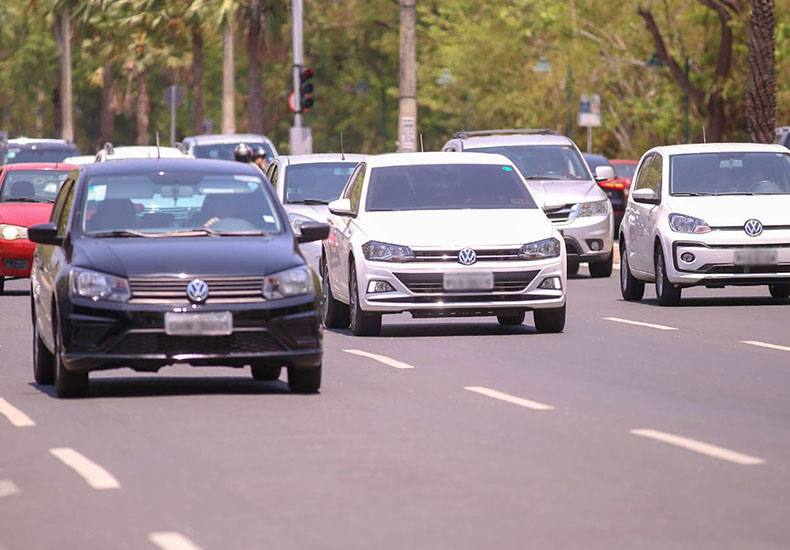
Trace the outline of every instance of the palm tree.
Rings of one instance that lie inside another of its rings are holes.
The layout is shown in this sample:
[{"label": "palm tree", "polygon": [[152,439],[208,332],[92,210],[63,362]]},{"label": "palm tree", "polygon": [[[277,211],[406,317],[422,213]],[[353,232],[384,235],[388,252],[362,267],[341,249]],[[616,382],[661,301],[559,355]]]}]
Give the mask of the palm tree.
[{"label": "palm tree", "polygon": [[249,10],[248,33],[247,32],[249,65],[248,72],[248,98],[247,102],[248,124],[248,129],[250,133],[262,134],[264,130],[262,86],[262,64],[259,55],[259,48],[262,31],[261,21],[262,17],[261,8],[261,0],[251,0]]},{"label": "palm tree", "polygon": [[71,24],[71,11],[77,4],[76,0],[54,0],[51,7],[55,18],[54,26],[56,42],[58,46],[59,56],[59,74],[60,78],[59,93],[59,101],[61,117],[60,126],[62,139],[74,141],[73,110],[71,44],[72,35]]},{"label": "palm tree", "polygon": [[751,142],[771,143],[774,138],[776,115],[775,37],[774,0],[752,0],[749,30],[749,76],[747,88],[747,108],[748,126]]}]

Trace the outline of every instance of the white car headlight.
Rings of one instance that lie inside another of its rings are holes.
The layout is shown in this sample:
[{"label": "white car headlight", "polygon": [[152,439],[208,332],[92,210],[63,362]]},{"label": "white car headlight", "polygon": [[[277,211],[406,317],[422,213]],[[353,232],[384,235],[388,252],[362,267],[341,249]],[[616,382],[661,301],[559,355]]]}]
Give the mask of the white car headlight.
[{"label": "white car headlight", "polygon": [[406,262],[413,260],[415,256],[413,252],[409,247],[405,246],[391,244],[374,241],[370,241],[362,245],[362,249],[365,259],[373,261]]},{"label": "white car headlight", "polygon": [[281,272],[266,276],[264,280],[262,291],[264,297],[268,300],[280,299],[308,294],[314,291],[312,274],[307,266],[299,266]]},{"label": "white car headlight", "polygon": [[72,268],[70,272],[70,286],[71,296],[90,299],[94,301],[102,301],[125,302],[131,298],[131,294],[128,280],[124,278],[93,271],[79,268]]},{"label": "white car headlight", "polygon": [[301,226],[306,223],[318,223],[317,221],[306,216],[300,214],[294,213],[290,213],[288,216],[290,222],[294,233],[297,237],[301,235]]},{"label": "white car headlight", "polygon": [[707,233],[711,231],[710,226],[703,220],[695,217],[673,213],[668,215],[669,225],[672,231],[682,233],[695,233],[693,234]]},{"label": "white car headlight", "polygon": [[544,240],[528,243],[522,246],[519,252],[519,256],[523,259],[528,260],[538,260],[557,257],[560,255],[561,247],[560,241],[553,237]]},{"label": "white car headlight", "polygon": [[0,224],[0,238],[4,240],[11,241],[19,239],[24,239],[28,237],[28,231],[27,227],[15,225],[7,224]]},{"label": "white car headlight", "polygon": [[579,203],[576,205],[577,211],[577,217],[606,216],[609,212],[609,200]]}]

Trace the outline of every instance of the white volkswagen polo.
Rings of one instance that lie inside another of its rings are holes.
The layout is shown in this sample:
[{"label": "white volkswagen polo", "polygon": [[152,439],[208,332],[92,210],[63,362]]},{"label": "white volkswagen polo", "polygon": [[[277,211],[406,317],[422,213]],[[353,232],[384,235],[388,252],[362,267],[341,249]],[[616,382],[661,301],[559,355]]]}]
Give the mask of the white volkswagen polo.
[{"label": "white volkswagen polo", "polygon": [[644,155],[635,174],[620,233],[621,267],[621,293],[626,300],[642,299],[646,282],[655,282],[656,294],[660,305],[675,305],[680,301],[682,289],[690,286],[722,287],[726,285],[767,285],[773,298],[787,299],[790,294],[790,151],[780,145],[737,144],[697,144],[653,148]]},{"label": "white volkswagen polo", "polygon": [[564,240],[536,203],[524,180],[511,161],[500,155],[473,153],[465,155],[438,153],[390,154],[371,157],[357,165],[339,199],[329,204],[331,232],[324,244],[322,267],[324,294],[324,322],[330,329],[351,326],[354,335],[377,335],[380,331],[382,314],[410,312],[413,317],[496,316],[501,325],[521,325],[527,311],[534,311],[535,328],[540,332],[562,332],[565,323],[566,277]]}]

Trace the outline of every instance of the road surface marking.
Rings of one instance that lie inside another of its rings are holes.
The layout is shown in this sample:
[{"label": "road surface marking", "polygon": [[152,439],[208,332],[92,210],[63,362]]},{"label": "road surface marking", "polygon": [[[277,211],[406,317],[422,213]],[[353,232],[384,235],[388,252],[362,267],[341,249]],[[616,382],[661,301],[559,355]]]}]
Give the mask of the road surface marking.
[{"label": "road surface marking", "polygon": [[4,415],[11,423],[13,425],[17,427],[28,427],[35,426],[35,422],[24,413],[4,399],[0,397],[0,414]]},{"label": "road surface marking", "polygon": [[78,452],[71,448],[52,448],[49,452],[74,470],[78,474],[94,489],[116,489],[120,488],[120,484],[117,479],[113,476],[105,469]]},{"label": "road surface marking", "polygon": [[741,343],[749,345],[771,349],[788,352],[790,352],[790,347],[762,342],[758,341],[741,341]]},{"label": "road surface marking", "polygon": [[343,352],[372,359],[392,367],[399,369],[411,369],[415,368],[414,366],[395,360],[385,356],[366,352],[364,351],[351,349],[347,349]]},{"label": "road surface marking", "polygon": [[554,410],[553,406],[548,405],[525,399],[484,387],[474,386],[467,386],[465,389],[472,392],[513,404],[535,410]]},{"label": "road surface marking", "polygon": [[693,451],[715,458],[741,465],[757,465],[766,463],[765,459],[748,455],[707,443],[689,438],[665,432],[649,429],[633,429],[630,433],[684,448]]},{"label": "road surface marking", "polygon": [[664,325],[655,324],[630,320],[614,317],[602,317],[603,320],[606,320],[621,323],[650,328],[667,331],[671,331],[680,330],[676,328]]},{"label": "road surface marking", "polygon": [[177,532],[156,532],[149,535],[149,540],[163,550],[202,550],[197,545],[184,536]]},{"label": "road surface marking", "polygon": [[0,497],[15,495],[20,493],[20,491],[16,485],[10,480],[6,479],[0,479]]}]

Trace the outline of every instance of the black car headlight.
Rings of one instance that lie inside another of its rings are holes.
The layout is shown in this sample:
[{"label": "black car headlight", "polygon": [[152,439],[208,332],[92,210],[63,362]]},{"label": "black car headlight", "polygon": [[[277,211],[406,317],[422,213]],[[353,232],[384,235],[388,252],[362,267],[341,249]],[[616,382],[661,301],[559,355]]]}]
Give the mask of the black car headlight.
[{"label": "black car headlight", "polygon": [[299,266],[280,272],[266,276],[264,280],[262,291],[264,297],[268,300],[280,299],[309,294],[314,290],[312,274],[307,266]]},{"label": "black car headlight", "polygon": [[520,248],[519,255],[522,259],[529,260],[538,260],[559,257],[561,250],[561,242],[554,237],[525,244]]},{"label": "black car headlight", "polygon": [[368,260],[374,261],[397,262],[405,262],[414,260],[415,256],[410,247],[373,241],[370,241],[362,245],[363,256]]},{"label": "black car headlight", "polygon": [[131,297],[131,293],[128,280],[124,278],[80,268],[72,268],[69,274],[70,280],[70,293],[72,297],[86,298],[95,301],[102,301],[123,302],[128,301]]}]

